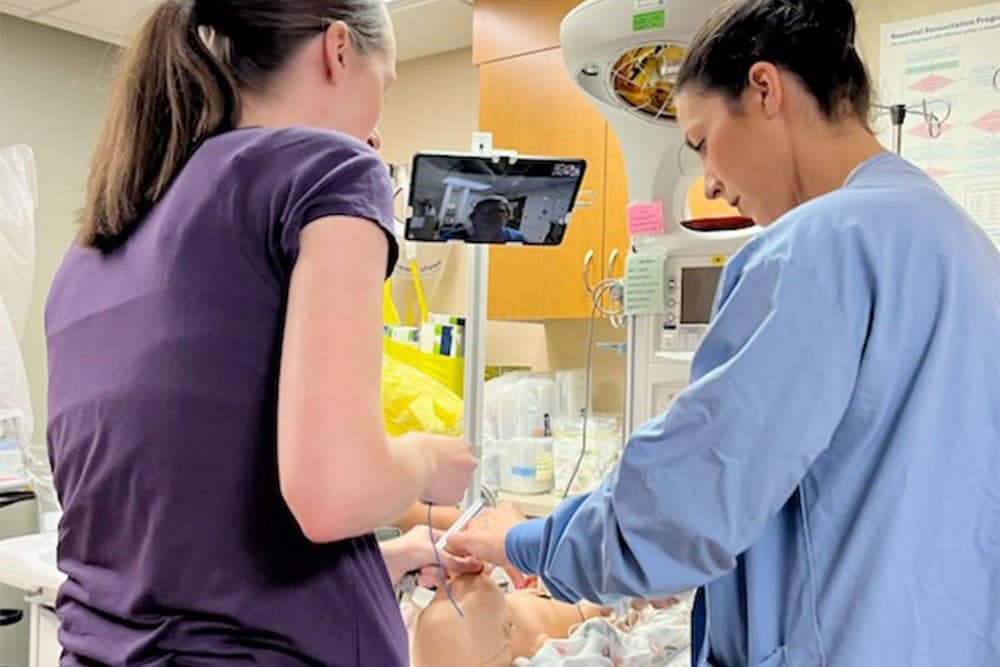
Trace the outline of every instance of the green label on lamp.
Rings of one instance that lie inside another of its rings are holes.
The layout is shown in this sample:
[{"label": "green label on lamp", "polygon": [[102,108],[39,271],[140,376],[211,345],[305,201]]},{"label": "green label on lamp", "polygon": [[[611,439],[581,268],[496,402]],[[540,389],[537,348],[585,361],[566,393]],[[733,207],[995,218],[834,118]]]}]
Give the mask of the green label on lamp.
[{"label": "green label on lamp", "polygon": [[636,32],[665,28],[666,11],[662,10],[657,10],[633,15],[633,31]]}]

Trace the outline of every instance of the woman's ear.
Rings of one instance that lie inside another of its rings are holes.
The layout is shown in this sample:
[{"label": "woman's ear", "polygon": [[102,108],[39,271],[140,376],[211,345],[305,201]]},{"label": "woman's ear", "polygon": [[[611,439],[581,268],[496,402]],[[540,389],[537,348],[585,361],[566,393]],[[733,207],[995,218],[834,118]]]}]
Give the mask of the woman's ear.
[{"label": "woman's ear", "polygon": [[750,68],[748,74],[748,85],[746,93],[750,107],[759,111],[767,118],[772,118],[780,112],[783,103],[784,91],[779,69],[773,63],[761,61],[753,64]]},{"label": "woman's ear", "polygon": [[349,28],[343,21],[336,21],[327,28],[323,35],[324,54],[327,76],[331,84],[336,85],[342,80],[348,67],[350,54],[353,44]]}]

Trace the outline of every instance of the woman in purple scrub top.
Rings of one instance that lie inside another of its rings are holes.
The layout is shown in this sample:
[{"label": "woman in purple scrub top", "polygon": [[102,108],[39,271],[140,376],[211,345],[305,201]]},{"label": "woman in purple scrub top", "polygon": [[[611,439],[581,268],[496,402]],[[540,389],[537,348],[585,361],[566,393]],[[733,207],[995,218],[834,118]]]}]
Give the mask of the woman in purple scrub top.
[{"label": "woman in purple scrub top", "polygon": [[65,513],[59,531],[59,566],[69,576],[58,597],[64,665],[407,665],[406,637],[385,565],[371,532],[419,500],[440,504],[459,502],[476,464],[464,440],[416,434],[393,440],[384,432],[380,407],[381,287],[396,258],[390,179],[374,148],[384,92],[395,80],[395,44],[386,8],[377,0],[168,0],[155,9],[122,62],[90,173],[80,236],[65,257],[49,297],[45,316],[50,367],[48,434],[56,481]]}]

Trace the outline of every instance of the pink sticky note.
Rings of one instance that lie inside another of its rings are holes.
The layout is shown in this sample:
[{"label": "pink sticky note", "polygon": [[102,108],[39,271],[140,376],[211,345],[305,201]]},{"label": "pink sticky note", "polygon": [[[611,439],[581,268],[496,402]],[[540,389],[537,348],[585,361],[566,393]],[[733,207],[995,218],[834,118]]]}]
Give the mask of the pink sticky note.
[{"label": "pink sticky note", "polygon": [[662,201],[646,202],[633,203],[627,207],[627,221],[630,235],[653,234],[660,234],[664,232],[665,228],[664,224],[663,205]]}]

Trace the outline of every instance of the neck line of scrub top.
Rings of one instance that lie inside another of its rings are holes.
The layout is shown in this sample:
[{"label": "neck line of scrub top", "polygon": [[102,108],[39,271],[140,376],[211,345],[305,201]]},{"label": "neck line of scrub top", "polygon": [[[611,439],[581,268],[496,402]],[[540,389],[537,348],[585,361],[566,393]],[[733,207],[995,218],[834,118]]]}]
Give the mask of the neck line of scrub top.
[{"label": "neck line of scrub top", "polygon": [[849,187],[859,174],[870,166],[882,161],[884,159],[891,157],[897,157],[896,154],[889,151],[883,151],[863,161],[853,168],[844,181],[842,188]]}]

